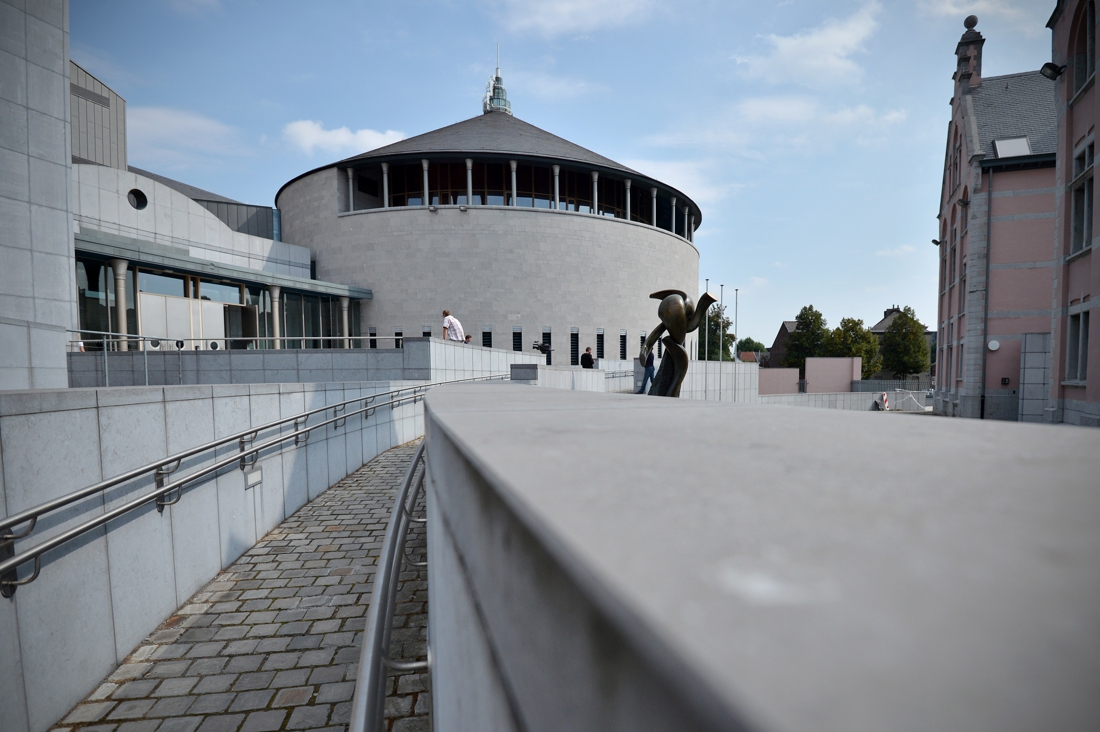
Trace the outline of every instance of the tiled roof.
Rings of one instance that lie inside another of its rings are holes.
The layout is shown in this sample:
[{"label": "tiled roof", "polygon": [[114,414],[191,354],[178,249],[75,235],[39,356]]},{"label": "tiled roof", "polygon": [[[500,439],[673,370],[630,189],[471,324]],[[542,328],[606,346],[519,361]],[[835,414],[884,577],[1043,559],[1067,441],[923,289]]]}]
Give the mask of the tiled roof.
[{"label": "tiled roof", "polygon": [[449,153],[488,153],[526,157],[549,158],[612,169],[635,175],[640,174],[614,161],[505,113],[493,112],[484,114],[376,149],[340,162],[410,155]]},{"label": "tiled roof", "polygon": [[997,157],[992,141],[1028,136],[1032,154],[1044,154],[1055,153],[1057,148],[1057,117],[1055,93],[1056,84],[1036,71],[982,78],[981,86],[970,91],[977,125],[980,148],[988,160]]}]

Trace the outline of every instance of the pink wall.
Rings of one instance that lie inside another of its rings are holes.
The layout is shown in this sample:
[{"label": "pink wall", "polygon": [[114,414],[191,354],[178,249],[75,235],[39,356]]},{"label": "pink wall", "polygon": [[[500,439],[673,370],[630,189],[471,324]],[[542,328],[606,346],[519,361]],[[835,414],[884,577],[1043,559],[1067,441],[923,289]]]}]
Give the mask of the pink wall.
[{"label": "pink wall", "polygon": [[858,357],[811,357],[806,360],[807,393],[838,393],[851,391],[851,382],[861,378],[862,359]]},{"label": "pink wall", "polygon": [[798,368],[760,368],[759,373],[759,394],[763,395],[772,394],[793,394],[798,393]]}]

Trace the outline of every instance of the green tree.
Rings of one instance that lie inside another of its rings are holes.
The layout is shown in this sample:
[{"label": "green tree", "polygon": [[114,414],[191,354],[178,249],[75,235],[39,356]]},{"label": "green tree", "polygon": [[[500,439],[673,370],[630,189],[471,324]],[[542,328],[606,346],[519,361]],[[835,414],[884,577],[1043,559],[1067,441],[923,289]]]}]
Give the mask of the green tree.
[{"label": "green tree", "polygon": [[767,350],[767,348],[764,344],[749,337],[741,338],[737,343],[736,350],[739,353],[752,351],[755,352],[763,352]]},{"label": "green tree", "polygon": [[698,359],[718,361],[720,353],[720,344],[722,353],[722,361],[733,361],[732,352],[737,337],[731,331],[732,321],[725,316],[724,306],[716,304],[711,307],[709,316],[706,320],[706,332],[701,325],[698,332]]},{"label": "green tree", "polygon": [[825,355],[832,357],[860,357],[862,361],[862,379],[868,379],[882,369],[882,359],[878,337],[870,329],[865,327],[862,320],[853,318],[843,318],[839,326],[829,333],[825,346]]},{"label": "green tree", "polygon": [[882,347],[883,369],[894,373],[896,378],[905,379],[912,375],[923,373],[929,369],[930,357],[928,345],[925,339],[925,327],[916,317],[915,311],[907,305],[891,322],[882,338]]},{"label": "green tree", "polygon": [[822,313],[816,310],[812,305],[803,307],[796,318],[796,330],[790,336],[782,366],[798,368],[800,380],[805,378],[805,360],[809,357],[816,357],[824,355],[825,344],[829,334],[826,321]]}]

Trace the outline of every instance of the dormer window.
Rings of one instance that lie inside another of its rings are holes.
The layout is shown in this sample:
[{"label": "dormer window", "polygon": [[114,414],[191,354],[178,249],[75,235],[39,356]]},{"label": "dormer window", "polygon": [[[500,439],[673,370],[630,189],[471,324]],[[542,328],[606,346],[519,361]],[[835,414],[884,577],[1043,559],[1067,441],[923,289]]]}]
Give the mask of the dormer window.
[{"label": "dormer window", "polygon": [[1004,158],[1031,155],[1031,149],[1028,137],[1023,136],[1022,137],[1008,138],[993,141],[994,147],[998,158]]}]

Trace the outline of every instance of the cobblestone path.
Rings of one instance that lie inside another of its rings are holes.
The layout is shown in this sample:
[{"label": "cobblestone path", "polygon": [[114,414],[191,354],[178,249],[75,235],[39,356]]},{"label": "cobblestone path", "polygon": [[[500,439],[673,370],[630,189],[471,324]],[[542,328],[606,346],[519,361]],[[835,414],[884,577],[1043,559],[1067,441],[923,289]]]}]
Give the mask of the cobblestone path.
[{"label": "cobblestone path", "polygon": [[[277,730],[346,730],[375,566],[395,495],[416,447],[415,441],[382,454],[296,512],[213,580],[147,638],[86,700],[74,708],[54,729],[58,732],[270,732]],[[427,570],[406,566],[398,591],[391,658],[413,660],[425,655],[427,614]],[[390,675],[386,725],[393,732],[429,731],[427,673]],[[423,524],[415,524],[407,545],[412,558],[423,560],[425,541]]]}]

